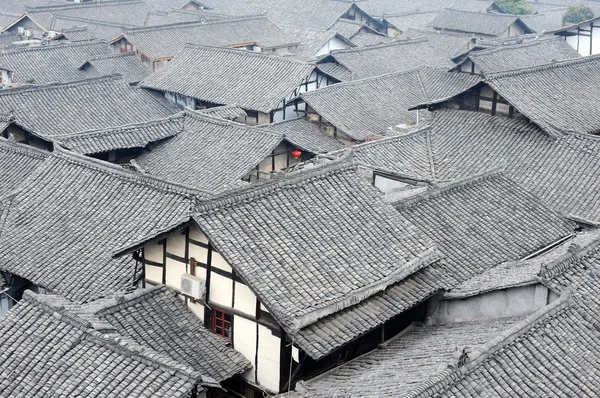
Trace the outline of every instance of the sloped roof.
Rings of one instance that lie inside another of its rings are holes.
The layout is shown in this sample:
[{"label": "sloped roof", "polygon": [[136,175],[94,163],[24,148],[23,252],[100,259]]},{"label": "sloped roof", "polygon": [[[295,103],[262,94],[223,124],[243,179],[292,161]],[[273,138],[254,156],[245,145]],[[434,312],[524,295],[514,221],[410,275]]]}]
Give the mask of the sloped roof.
[{"label": "sloped roof", "polygon": [[574,232],[575,224],[567,221],[544,205],[541,200],[532,195],[502,174],[491,173],[458,182],[401,200],[394,205],[404,217],[417,226],[432,240],[438,244],[441,252],[446,256],[447,272],[461,282],[504,262],[518,260],[552,244]]},{"label": "sloped roof", "polygon": [[385,14],[384,19],[403,32],[410,29],[427,29],[430,23],[437,15],[439,11],[434,11],[403,12],[390,14]]},{"label": "sloped roof", "polygon": [[64,44],[23,48],[0,53],[0,64],[1,68],[13,71],[13,82],[22,83],[45,84],[55,82],[69,82],[83,79],[88,76],[77,68],[90,57],[109,54],[109,48],[105,43],[93,42],[92,43]]},{"label": "sloped roof", "polygon": [[61,33],[70,43],[90,41],[91,40],[96,39],[90,30],[86,27],[72,27],[74,28],[62,29]]},{"label": "sloped roof", "polygon": [[23,87],[0,91],[0,106],[5,112],[12,111],[17,123],[37,135],[51,139],[53,136],[132,123],[141,122],[169,116],[177,112],[178,108],[159,95],[136,87],[131,87],[119,76],[108,76],[67,83]]},{"label": "sloped roof", "polygon": [[186,44],[193,44],[217,47],[231,47],[247,45],[255,43],[266,50],[279,47],[285,47],[297,44],[300,40],[296,37],[290,36],[271,22],[266,16],[252,16],[232,19],[227,19],[211,22],[182,23],[162,26],[133,29],[128,30],[125,34],[126,39],[134,45],[137,49],[147,56],[156,59],[171,58],[185,48]]},{"label": "sloped roof", "polygon": [[155,90],[176,93],[216,104],[236,104],[244,109],[269,113],[280,103],[283,98],[287,98],[314,69],[314,65],[298,61],[236,49],[225,49],[188,44],[173,60],[163,68],[151,75],[140,84],[143,87]]},{"label": "sloped roof", "polygon": [[238,118],[247,116],[247,113],[243,109],[236,105],[224,105],[220,106],[198,110],[197,112],[205,114],[214,117],[229,120],[234,120]]},{"label": "sloped roof", "polygon": [[497,36],[503,33],[514,23],[521,24],[525,30],[525,34],[533,32],[523,21],[519,16],[497,13],[474,12],[452,9],[445,9],[438,14],[435,19],[430,22],[429,26],[436,29],[455,31],[467,33],[484,34],[486,35]]},{"label": "sloped roof", "polygon": [[89,155],[121,149],[134,148],[142,148],[153,142],[174,136],[183,131],[184,125],[183,121],[184,117],[184,113],[179,113],[172,116],[162,119],[94,130],[91,130],[54,136],[53,139],[61,145],[78,153]]},{"label": "sloped roof", "polygon": [[597,72],[600,67],[600,55],[597,55],[511,71],[487,75],[485,82],[495,90],[520,112],[550,134],[559,134],[563,131],[575,131],[583,133],[600,133],[600,115],[596,110],[595,103],[596,95],[600,87],[600,76]]},{"label": "sloped roof", "polygon": [[92,67],[94,71],[90,77],[111,75],[118,74],[122,75],[124,80],[132,84],[137,83],[150,75],[150,71],[148,67],[139,60],[133,52],[126,53],[111,54],[103,56],[93,57],[86,60],[79,68],[89,73],[85,68],[88,65]]},{"label": "sloped roof", "polygon": [[270,182],[246,188],[200,205],[193,218],[215,247],[284,328],[291,333],[309,325],[326,316],[358,303],[391,285],[406,278],[437,260],[439,256],[429,241],[388,204],[384,203],[379,191],[359,176],[354,167],[345,166],[343,161],[288,174]]},{"label": "sloped roof", "polygon": [[18,275],[54,293],[58,293],[73,301],[87,302],[118,292],[132,290],[141,276],[141,269],[131,257],[115,259],[111,256],[117,248],[155,232],[179,223],[181,219],[189,215],[195,199],[203,193],[127,171],[118,166],[72,153],[58,148],[22,182],[12,196],[0,235],[0,269]]},{"label": "sloped roof", "polygon": [[48,152],[42,151],[27,145],[19,144],[13,141],[0,138],[0,200],[7,195],[16,189],[22,181],[26,179],[31,172],[47,158]]},{"label": "sloped roof", "polygon": [[250,2],[243,0],[231,0],[227,1],[215,0],[203,0],[202,4],[206,7],[219,13],[238,16],[265,13],[280,26],[291,26],[314,29],[328,29],[345,14],[353,5],[341,1],[319,0],[304,0],[300,2],[296,2],[291,7],[288,0],[257,0]]},{"label": "sloped roof", "polygon": [[142,1],[104,1],[100,2],[94,2],[77,5],[72,3],[67,6],[58,7],[54,6],[43,8],[36,8],[36,11],[46,11],[56,16],[67,18],[73,17],[98,22],[105,22],[127,26],[145,26],[147,17],[151,9],[147,4]]},{"label": "sloped roof", "polygon": [[457,2],[456,0],[362,0],[358,2],[359,6],[374,17],[387,17],[387,14],[403,12],[424,12],[439,11],[446,8],[471,11],[484,12],[495,5],[493,0],[461,0]]},{"label": "sloped roof", "polygon": [[159,397],[189,397],[194,386],[203,383],[203,377],[191,368],[153,350],[116,334],[95,329],[91,323],[76,316],[64,307],[64,300],[57,296],[39,295],[26,291],[22,299],[2,320],[0,335],[3,345],[0,360],[3,365],[0,371],[0,389],[4,397],[18,397],[24,394],[57,398],[63,396],[94,397],[106,396],[107,390],[115,398],[136,396]]},{"label": "sloped roof", "polygon": [[134,160],[140,171],[185,185],[212,192],[221,191],[235,185],[273,151],[283,139],[283,135],[225,120],[208,116],[198,113],[188,112],[183,131],[175,137],[157,144]]},{"label": "sloped roof", "polygon": [[317,124],[310,122],[303,118],[299,118],[267,125],[261,126],[264,129],[272,132],[276,134],[283,134],[286,140],[292,144],[297,146],[301,149],[309,152],[315,154],[330,152],[345,147],[341,143],[334,138],[329,136],[322,132],[320,128]]},{"label": "sloped roof", "polygon": [[408,392],[431,379],[439,373],[447,369],[449,364],[455,360],[456,352],[464,346],[489,343],[496,336],[520,321],[520,318],[502,318],[486,321],[468,322],[445,325],[434,325],[426,326],[414,324],[401,336],[384,344],[379,348],[366,355],[360,357],[314,379],[298,383],[294,397],[359,397],[363,396],[392,397],[406,396]]},{"label": "sloped roof", "polygon": [[600,222],[600,190],[598,186],[600,179],[600,168],[597,167],[600,150],[600,138],[589,135],[568,134],[558,139],[553,139],[532,123],[500,116],[492,116],[476,112],[441,109],[435,111],[429,123],[432,127],[430,137],[430,151],[433,164],[432,171],[438,180],[460,179],[498,167],[504,167],[508,176],[541,199],[550,207],[579,220],[595,223]]},{"label": "sloped roof", "polygon": [[552,37],[513,45],[499,46],[491,49],[471,51],[468,57],[479,69],[484,74],[507,71],[538,66],[568,59],[580,57],[577,51],[575,50],[561,38],[556,37]]},{"label": "sloped roof", "polygon": [[344,42],[349,47],[353,47],[354,45],[351,41],[337,32],[333,29],[329,30],[318,30],[294,27],[287,27],[283,26],[281,28],[287,35],[300,43],[298,47],[289,50],[293,58],[308,61],[313,61],[317,59],[316,55],[319,50],[328,44],[329,41],[335,38]]},{"label": "sloped roof", "polygon": [[[377,135],[385,135],[389,128],[402,123],[407,124],[417,124],[417,112],[407,110],[425,98],[446,98],[476,85],[479,81],[478,77],[470,75],[450,72],[440,69],[422,67],[408,71],[341,83],[310,92],[302,94],[304,101],[321,116],[338,129],[357,141],[364,141],[367,137]],[[422,116],[428,115],[422,112]]]},{"label": "sloped roof", "polygon": [[365,78],[384,74],[404,71],[425,66],[448,69],[455,65],[449,60],[468,45],[470,38],[442,35],[426,37],[408,40],[396,40],[390,43],[365,47],[359,47],[332,51],[330,55],[321,60],[318,64],[335,61],[346,68],[352,75],[353,79]]},{"label": "sloped roof", "polygon": [[87,310],[91,310],[97,317],[111,325],[122,335],[129,337],[139,344],[147,346],[182,363],[191,366],[195,371],[221,382],[252,367],[249,361],[241,354],[229,347],[227,342],[204,327],[201,320],[179,299],[176,292],[164,286],[158,286],[147,289],[142,289],[130,294],[87,305]]}]

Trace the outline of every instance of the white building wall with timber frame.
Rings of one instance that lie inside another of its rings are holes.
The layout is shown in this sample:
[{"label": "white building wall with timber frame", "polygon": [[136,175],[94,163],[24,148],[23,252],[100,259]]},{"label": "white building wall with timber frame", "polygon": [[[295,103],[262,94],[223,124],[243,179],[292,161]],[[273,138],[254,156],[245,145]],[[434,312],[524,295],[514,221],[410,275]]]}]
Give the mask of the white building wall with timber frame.
[{"label": "white building wall with timber frame", "polygon": [[[192,274],[206,282],[206,293],[203,301],[183,296],[189,308],[204,322],[205,326],[214,331],[213,316],[217,311],[231,315],[231,333],[229,337],[232,347],[242,354],[253,364],[253,368],[244,373],[243,377],[252,384],[256,384],[272,392],[279,392],[282,361],[282,331],[251,290],[213,246],[196,224],[192,223],[188,227],[173,233],[161,241],[145,246],[136,257],[144,266],[144,284],[164,284],[180,293],[181,274]],[[190,269],[191,263],[195,263],[194,270]]]}]

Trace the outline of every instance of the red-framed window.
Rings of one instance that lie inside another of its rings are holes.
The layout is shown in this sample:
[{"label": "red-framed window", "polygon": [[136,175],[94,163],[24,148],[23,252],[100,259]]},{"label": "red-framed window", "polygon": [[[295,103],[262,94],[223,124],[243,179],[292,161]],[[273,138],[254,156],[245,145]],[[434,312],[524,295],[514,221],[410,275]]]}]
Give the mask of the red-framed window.
[{"label": "red-framed window", "polygon": [[213,328],[213,332],[218,335],[230,341],[232,340],[233,328],[233,315],[222,310],[214,309],[212,322]]}]

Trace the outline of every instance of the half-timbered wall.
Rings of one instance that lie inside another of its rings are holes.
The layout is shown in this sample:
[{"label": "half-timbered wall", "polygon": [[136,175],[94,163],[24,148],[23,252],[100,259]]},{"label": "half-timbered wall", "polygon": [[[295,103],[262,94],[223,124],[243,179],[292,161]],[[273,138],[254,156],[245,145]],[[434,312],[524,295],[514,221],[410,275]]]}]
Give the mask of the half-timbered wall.
[{"label": "half-timbered wall", "polygon": [[488,85],[484,85],[468,91],[450,100],[440,104],[439,107],[446,108],[474,111],[500,116],[526,118],[511,105],[499,94]]},{"label": "half-timbered wall", "polygon": [[556,33],[557,35],[564,36],[566,42],[582,56],[586,56],[598,54],[600,53],[600,22],[594,21],[586,25],[577,27]]},{"label": "half-timbered wall", "polygon": [[286,141],[282,141],[271,153],[271,154],[261,161],[258,166],[242,179],[248,182],[254,182],[265,179],[265,175],[280,170],[295,166],[301,162],[308,160],[313,156],[303,151],[301,157],[297,159],[291,156],[291,150],[298,149],[296,146],[292,145]]},{"label": "half-timbered wall", "polygon": [[39,149],[52,151],[53,145],[50,141],[46,141],[39,138],[35,136],[15,125],[11,123],[4,131],[0,132],[0,136],[7,138],[11,137],[17,142],[32,146]]},{"label": "half-timbered wall", "polygon": [[349,47],[349,45],[340,39],[336,37],[335,37],[330,40],[320,49],[319,49],[315,55],[315,57],[319,57],[325,55],[330,54],[330,52],[334,50],[345,49]]},{"label": "half-timbered wall", "polygon": [[475,63],[474,63],[469,59],[467,59],[461,64],[459,68],[460,72],[474,74],[481,74],[480,70],[479,69]]},{"label": "half-timbered wall", "polygon": [[[215,309],[232,315],[232,326],[231,341],[232,347],[241,353],[255,366],[244,373],[243,377],[250,382],[274,392],[280,392],[281,357],[288,349],[284,343],[281,329],[254,294],[217,251],[198,227],[194,224],[179,232],[175,232],[159,243],[151,244],[144,247],[138,259],[142,262],[145,272],[145,284],[164,284],[180,292],[181,275],[192,273],[206,282],[206,293],[203,301],[197,301],[189,297],[184,297],[188,306],[204,323],[209,329],[214,330],[213,317]],[[190,257],[195,259],[195,270],[190,270]]]}]

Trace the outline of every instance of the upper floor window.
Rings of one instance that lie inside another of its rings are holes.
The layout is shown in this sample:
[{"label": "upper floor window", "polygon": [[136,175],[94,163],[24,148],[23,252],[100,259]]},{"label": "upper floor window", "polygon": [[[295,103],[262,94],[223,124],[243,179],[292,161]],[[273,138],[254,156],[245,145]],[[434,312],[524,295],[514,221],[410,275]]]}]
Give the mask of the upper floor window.
[{"label": "upper floor window", "polygon": [[212,324],[214,333],[230,341],[232,340],[233,328],[232,324],[233,322],[233,315],[222,310],[214,309],[213,312],[213,319]]}]

